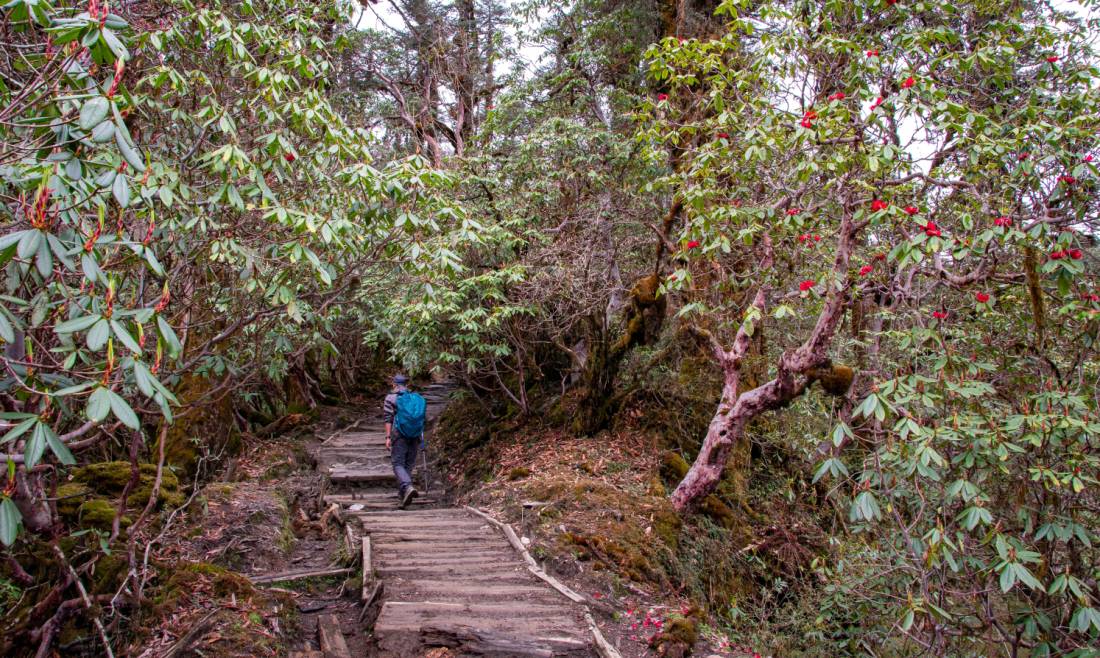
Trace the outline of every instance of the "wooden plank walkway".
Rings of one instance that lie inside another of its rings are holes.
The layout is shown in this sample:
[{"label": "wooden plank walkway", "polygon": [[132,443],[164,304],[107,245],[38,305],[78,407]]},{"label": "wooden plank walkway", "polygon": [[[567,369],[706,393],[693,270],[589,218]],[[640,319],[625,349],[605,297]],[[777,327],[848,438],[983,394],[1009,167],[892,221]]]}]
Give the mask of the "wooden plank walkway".
[{"label": "wooden plank walkway", "polygon": [[[363,546],[364,576],[363,596],[379,607],[372,626],[377,656],[419,656],[428,647],[449,647],[460,655],[530,656],[596,656],[583,608],[537,578],[498,528],[469,511],[444,505],[434,484],[405,510],[399,510],[395,481],[385,446],[384,430],[379,416],[325,442],[317,460],[337,489],[324,499],[360,522]],[[445,387],[430,387],[421,393],[427,399],[429,422],[443,409],[448,391]],[[413,478],[423,492],[424,475],[419,467]]]}]

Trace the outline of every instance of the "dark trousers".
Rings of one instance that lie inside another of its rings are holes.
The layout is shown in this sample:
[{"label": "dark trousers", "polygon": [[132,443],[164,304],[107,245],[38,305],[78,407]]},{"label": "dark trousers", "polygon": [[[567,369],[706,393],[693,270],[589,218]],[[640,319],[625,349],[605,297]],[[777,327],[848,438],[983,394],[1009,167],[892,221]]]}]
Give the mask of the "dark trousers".
[{"label": "dark trousers", "polygon": [[412,486],[411,474],[415,466],[420,438],[405,438],[396,433],[392,441],[391,459],[394,473],[398,481],[399,494],[403,495],[408,488]]}]

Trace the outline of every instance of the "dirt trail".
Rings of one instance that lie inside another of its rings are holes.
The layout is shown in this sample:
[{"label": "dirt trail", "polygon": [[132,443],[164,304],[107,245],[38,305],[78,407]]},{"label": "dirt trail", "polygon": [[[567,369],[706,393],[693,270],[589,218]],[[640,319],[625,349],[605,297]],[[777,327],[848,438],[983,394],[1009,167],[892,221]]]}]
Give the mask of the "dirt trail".
[{"label": "dirt trail", "polygon": [[[398,510],[396,487],[386,447],[381,415],[360,419],[354,426],[325,440],[315,451],[319,470],[329,477],[333,490],[323,498],[349,525],[349,541],[358,544],[364,574],[361,595],[366,606],[360,619],[350,622],[347,616],[338,617],[341,632],[358,646],[366,628],[371,629],[369,646],[351,652],[356,655],[403,656],[439,655],[594,656],[584,608],[543,582],[496,524],[468,510],[446,506],[439,479],[424,470],[425,461],[419,458],[414,480],[423,494],[406,510]],[[436,384],[421,392],[427,400],[429,424],[446,404],[448,388]]]}]

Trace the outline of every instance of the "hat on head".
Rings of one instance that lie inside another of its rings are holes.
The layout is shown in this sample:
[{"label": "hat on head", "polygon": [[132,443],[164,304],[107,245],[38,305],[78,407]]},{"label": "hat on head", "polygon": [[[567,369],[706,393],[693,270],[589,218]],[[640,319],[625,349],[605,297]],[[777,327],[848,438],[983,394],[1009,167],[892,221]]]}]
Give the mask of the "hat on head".
[{"label": "hat on head", "polygon": [[398,384],[406,384],[408,381],[408,377],[402,374],[398,374],[393,377],[393,383]]}]

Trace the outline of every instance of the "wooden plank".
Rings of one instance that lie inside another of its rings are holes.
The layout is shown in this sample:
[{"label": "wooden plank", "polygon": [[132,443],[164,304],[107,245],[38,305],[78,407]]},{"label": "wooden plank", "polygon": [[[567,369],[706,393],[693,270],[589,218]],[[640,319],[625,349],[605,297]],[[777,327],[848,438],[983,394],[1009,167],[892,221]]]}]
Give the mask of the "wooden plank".
[{"label": "wooden plank", "polygon": [[529,566],[538,568],[538,564],[526,549],[509,524],[503,524],[503,531],[515,550],[520,553]]},{"label": "wooden plank", "polygon": [[340,627],[339,619],[334,613],[318,616],[318,634],[322,652],[326,658],[351,658],[351,654]]},{"label": "wooden plank", "polygon": [[597,650],[602,658],[623,658],[618,650],[607,641],[600,630],[590,612],[586,606],[585,611],[585,619],[589,627]]},{"label": "wooden plank", "polygon": [[529,566],[528,568],[533,574],[546,582],[559,592],[575,602],[582,603],[586,601],[585,597],[579,594],[545,572],[541,569]]},{"label": "wooden plank", "polygon": [[297,580],[316,577],[325,577],[348,574],[352,572],[353,568],[328,568],[324,569],[277,573],[249,577],[250,581],[256,585],[271,583]]},{"label": "wooden plank", "polygon": [[369,593],[369,589],[373,586],[374,578],[371,550],[371,538],[366,535],[362,537],[361,555],[362,579],[362,587],[361,600],[366,601]]},{"label": "wooden plank", "polygon": [[518,636],[514,633],[489,631],[462,625],[441,626],[437,625],[429,625],[421,628],[421,637],[424,644],[430,647],[445,647],[458,650],[463,655],[494,655],[513,656],[525,658],[552,658],[556,656],[577,655],[586,649],[586,643],[568,638],[545,638]]}]

